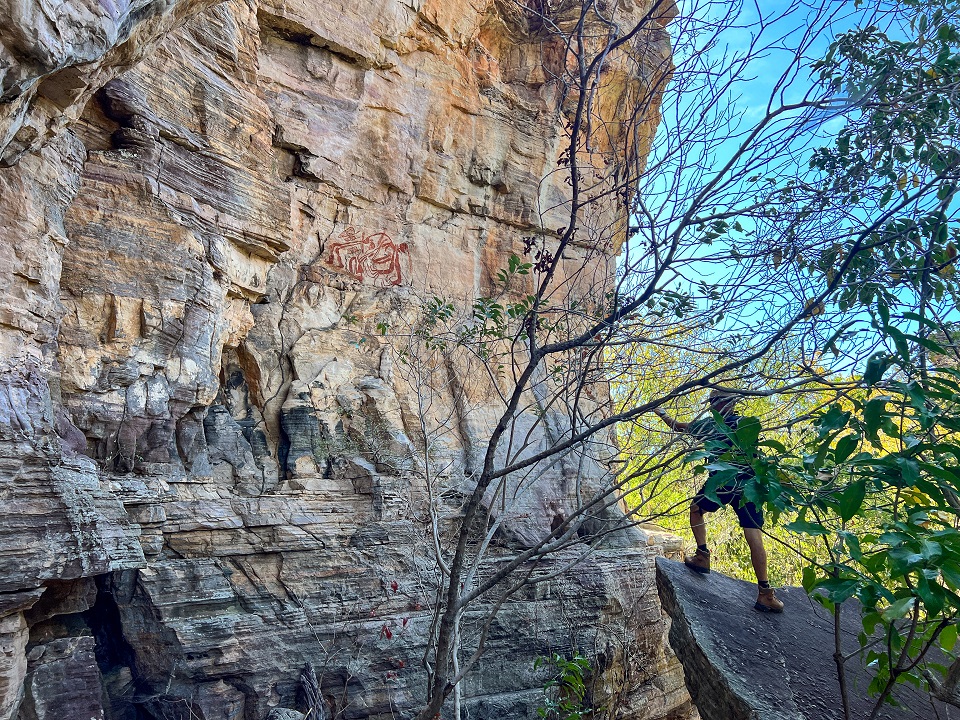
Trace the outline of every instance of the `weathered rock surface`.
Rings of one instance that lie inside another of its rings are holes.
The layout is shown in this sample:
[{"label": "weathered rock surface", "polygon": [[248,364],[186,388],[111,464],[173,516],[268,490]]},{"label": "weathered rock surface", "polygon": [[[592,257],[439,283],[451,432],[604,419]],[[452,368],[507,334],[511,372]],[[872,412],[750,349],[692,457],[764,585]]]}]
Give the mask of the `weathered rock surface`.
[{"label": "weathered rock surface", "polygon": [[[683,664],[687,685],[704,720],[842,720],[843,713],[834,658],[834,627],[832,614],[807,596],[802,588],[777,589],[786,606],[783,615],[762,614],[751,609],[756,599],[756,585],[736,580],[715,572],[705,576],[690,572],[682,563],[657,558],[657,582],[663,607],[671,617],[670,643]],[[876,700],[866,693],[872,676],[857,653],[860,646],[856,636],[862,631],[857,608],[851,607],[841,614],[843,654],[851,657],[845,665],[852,718],[868,717]],[[902,684],[894,694],[898,706],[885,705],[875,717],[891,720],[952,717],[955,710],[908,684]]]},{"label": "weathered rock surface", "polygon": [[[528,37],[506,3],[374,0],[349,3],[191,0],[46,3],[17,0],[0,12],[0,389],[0,720],[66,717],[253,719],[305,715],[299,674],[311,662],[329,716],[357,718],[403,717],[417,707],[425,680],[421,664],[438,573],[430,548],[418,402],[424,388],[394,363],[403,339],[383,335],[378,326],[404,326],[433,293],[468,299],[485,290],[524,235],[559,228],[566,188],[553,171],[563,142],[563,110],[542,37]],[[622,547],[592,554],[572,571],[513,597],[493,625],[486,658],[464,683],[463,705],[474,718],[532,716],[544,677],[531,669],[536,655],[580,649],[600,658],[593,694],[625,718],[696,718],[670,647],[653,580],[653,559],[671,541],[651,531],[618,539]],[[498,410],[494,389],[461,369],[436,368],[446,374],[434,399],[456,421],[456,431],[434,447],[453,509]],[[504,515],[501,535],[484,571],[543,534],[576,504],[574,477],[586,488],[600,467],[544,466],[536,485]],[[630,87],[629,64],[611,56],[606,106],[615,107]],[[646,54],[667,59],[670,45],[659,28],[637,41]],[[615,2],[625,21],[645,11],[644,2]],[[594,258],[598,285],[610,276],[609,256]],[[468,631],[486,608],[479,604],[466,619]],[[560,556],[537,570],[545,573],[571,559]]]},{"label": "weathered rock surface", "polygon": [[0,6],[0,167],[16,164],[25,152],[39,148],[75,120],[93,93],[112,77],[137,63],[185,19],[211,5],[215,0],[78,0],[54,3],[49,0],[12,0]]}]

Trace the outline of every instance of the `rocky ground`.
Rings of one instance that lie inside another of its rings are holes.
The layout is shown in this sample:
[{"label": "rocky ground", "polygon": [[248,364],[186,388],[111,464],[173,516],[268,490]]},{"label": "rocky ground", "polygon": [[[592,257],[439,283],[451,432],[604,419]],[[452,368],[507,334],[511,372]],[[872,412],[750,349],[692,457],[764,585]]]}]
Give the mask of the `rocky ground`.
[{"label": "rocky ground", "polygon": [[[800,588],[777,589],[777,595],[785,602],[785,613],[778,615],[759,613],[752,609],[757,593],[755,584],[736,580],[715,572],[703,576],[692,572],[679,562],[657,559],[657,582],[663,606],[672,619],[670,642],[682,662],[691,694],[704,720],[842,720],[843,714],[834,659],[834,617]],[[858,608],[852,605],[842,611],[842,644],[844,653],[853,657],[845,664],[852,718],[867,718],[876,700],[866,691],[872,676],[859,653],[858,633],[862,631]],[[942,720],[960,716],[957,710],[904,682],[895,693],[896,705],[885,705],[875,717],[887,720]]]}]

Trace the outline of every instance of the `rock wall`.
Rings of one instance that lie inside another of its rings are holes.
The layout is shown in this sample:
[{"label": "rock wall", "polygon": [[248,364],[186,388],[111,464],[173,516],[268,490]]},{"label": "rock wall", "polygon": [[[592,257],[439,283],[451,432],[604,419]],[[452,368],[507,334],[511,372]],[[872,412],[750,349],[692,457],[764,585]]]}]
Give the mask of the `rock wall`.
[{"label": "rock wall", "polygon": [[[425,681],[422,659],[438,575],[426,538],[417,384],[396,368],[397,342],[379,329],[411,322],[424,298],[440,294],[469,298],[483,292],[525,235],[563,225],[564,186],[553,170],[563,146],[563,94],[550,79],[559,51],[523,26],[509,2],[428,0],[287,1],[75,0],[64,4],[11,0],[0,9],[0,255],[4,269],[0,303],[0,719],[286,718],[305,704],[301,671],[309,662],[330,718],[406,717],[419,704]],[[624,547],[595,553],[558,578],[514,597],[497,617],[483,662],[464,682],[462,705],[472,718],[534,716],[543,679],[531,666],[536,655],[580,649],[598,659],[594,694],[625,718],[694,718],[654,587],[653,559],[665,546],[637,533]],[[503,527],[515,544],[539,536],[573,502],[570,478],[554,469]],[[475,403],[442,451],[453,477],[464,477],[497,409],[489,388],[469,390]],[[666,35],[651,31],[636,46],[666,58]],[[642,1],[620,0],[615,9],[628,20],[646,11]],[[614,82],[604,99],[613,109],[630,83]],[[598,283],[610,275],[609,256],[597,259]],[[441,400],[454,412],[464,412],[451,395]],[[562,567],[562,555],[537,571]],[[479,622],[482,604],[465,621]]]}]

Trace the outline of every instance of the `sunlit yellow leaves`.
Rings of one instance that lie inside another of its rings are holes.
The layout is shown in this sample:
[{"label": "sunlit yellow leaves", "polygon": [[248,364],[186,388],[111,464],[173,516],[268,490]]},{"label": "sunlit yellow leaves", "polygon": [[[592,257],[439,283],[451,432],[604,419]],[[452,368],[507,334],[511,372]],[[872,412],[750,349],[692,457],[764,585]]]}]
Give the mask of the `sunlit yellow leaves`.
[{"label": "sunlit yellow leaves", "polygon": [[906,501],[918,505],[929,505],[931,501],[929,497],[918,489],[913,487],[909,487],[901,490],[901,497]]},{"label": "sunlit yellow leaves", "polygon": [[810,299],[806,301],[804,312],[806,316],[815,317],[821,315],[824,311],[824,304],[816,299]]},{"label": "sunlit yellow leaves", "polygon": [[947,262],[936,271],[938,275],[943,278],[952,277],[955,273],[955,268],[954,261],[957,256],[957,248],[953,241],[950,241],[946,246],[945,251]]}]

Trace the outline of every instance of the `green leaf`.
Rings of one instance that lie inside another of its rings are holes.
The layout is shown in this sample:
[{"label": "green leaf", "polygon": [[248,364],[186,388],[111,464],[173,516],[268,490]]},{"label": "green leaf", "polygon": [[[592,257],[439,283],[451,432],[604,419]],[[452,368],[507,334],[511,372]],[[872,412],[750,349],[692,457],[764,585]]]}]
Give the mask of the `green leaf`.
[{"label": "green leaf", "polygon": [[858,434],[853,433],[842,436],[837,443],[834,452],[835,463],[840,464],[847,460],[850,456],[858,447],[861,439]]},{"label": "green leaf", "polygon": [[939,636],[939,641],[941,646],[945,651],[950,652],[952,651],[956,643],[958,637],[957,626],[953,624],[949,624],[941,632]]},{"label": "green leaf", "polygon": [[877,434],[886,415],[885,409],[887,404],[890,400],[889,396],[884,395],[873,398],[866,404],[863,414],[864,421],[868,437],[875,442],[877,441]]},{"label": "green leaf", "polygon": [[912,335],[908,335],[909,338],[919,345],[935,353],[946,354],[947,350],[943,346],[928,338]]},{"label": "green leaf", "polygon": [[960,566],[952,562],[946,562],[941,565],[940,570],[942,576],[947,585],[955,590],[960,590]]},{"label": "green leaf", "polygon": [[899,547],[893,549],[888,552],[888,556],[891,561],[892,568],[891,569],[894,575],[905,575],[912,570],[921,566],[925,563],[925,559],[922,554],[918,553],[907,547]]},{"label": "green leaf", "polygon": [[851,413],[843,410],[838,404],[834,404],[829,408],[827,412],[819,417],[818,421],[818,425],[822,433],[825,433],[845,427],[851,416]]},{"label": "green leaf", "polygon": [[834,333],[823,345],[824,351],[829,351],[832,347],[836,354],[836,343],[844,333],[848,331],[855,323],[851,321],[844,324],[838,329]]},{"label": "green leaf", "polygon": [[889,307],[882,295],[877,298],[877,311],[880,316],[882,322],[882,326],[884,330],[888,329],[890,317]]},{"label": "green leaf", "polygon": [[904,532],[886,532],[881,534],[878,540],[881,544],[886,544],[891,546],[895,546],[905,542],[909,542],[912,538]]},{"label": "green leaf", "polygon": [[784,444],[774,439],[765,439],[757,442],[757,447],[767,447],[781,454],[787,454],[788,451]]},{"label": "green leaf", "polygon": [[895,462],[900,469],[903,479],[906,485],[913,487],[917,485],[920,479],[920,475],[917,462],[908,458],[898,457]]},{"label": "green leaf", "polygon": [[935,331],[940,329],[936,322],[929,318],[922,316],[915,312],[911,311],[906,311],[901,316],[903,319],[915,321],[924,325]]},{"label": "green leaf", "polygon": [[940,481],[940,485],[950,491],[955,491],[960,485],[960,478],[952,467],[943,467],[942,465],[931,463],[921,463],[920,466],[927,472]]},{"label": "green leaf", "polygon": [[761,425],[759,420],[754,417],[743,417],[738,424],[735,435],[737,441],[742,448],[747,449],[755,447],[761,430]]},{"label": "green leaf", "polygon": [[869,387],[876,385],[882,378],[884,374],[893,362],[886,353],[879,352],[872,355],[868,360],[866,368],[863,377],[865,384]]},{"label": "green leaf", "polygon": [[854,595],[857,589],[858,584],[856,580],[845,578],[828,578],[818,583],[818,588],[823,590],[833,603],[842,603]]},{"label": "green leaf", "polygon": [[710,472],[710,476],[704,486],[703,493],[709,499],[715,502],[720,503],[717,493],[718,488],[735,480],[740,471],[738,468],[723,462],[714,462],[705,467]]},{"label": "green leaf", "polygon": [[943,549],[940,544],[932,540],[924,539],[921,544],[921,553],[926,560],[930,563],[936,563],[942,557]]},{"label": "green leaf", "polygon": [[844,134],[838,138],[837,143],[838,152],[839,152],[841,156],[845,156],[849,154],[850,142],[850,135]]},{"label": "green leaf", "polygon": [[805,591],[809,593],[813,590],[817,581],[815,568],[811,566],[803,567],[802,576],[802,585]]},{"label": "green leaf", "polygon": [[799,519],[783,526],[788,530],[795,533],[816,536],[820,536],[829,534],[829,530],[820,524]]},{"label": "green leaf", "polygon": [[887,324],[883,328],[887,335],[892,339],[897,350],[897,354],[905,364],[910,361],[910,356],[909,347],[906,335],[892,325]]},{"label": "green leaf", "polygon": [[926,607],[928,614],[936,615],[940,613],[943,609],[945,602],[943,590],[939,586],[934,583],[930,583],[922,574],[918,579],[916,587],[916,591]]},{"label": "green leaf", "polygon": [[889,622],[902,617],[915,605],[916,597],[909,596],[896,601],[883,611],[882,618]]},{"label": "green leaf", "polygon": [[866,483],[865,479],[861,479],[850,484],[837,496],[838,512],[841,518],[844,522],[848,522],[859,512],[866,494]]},{"label": "green leaf", "polygon": [[859,538],[853,532],[843,532],[841,534],[850,552],[851,558],[856,561],[861,561],[863,554]]}]

